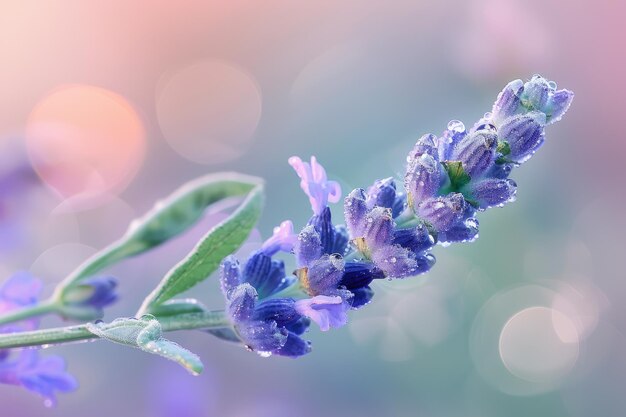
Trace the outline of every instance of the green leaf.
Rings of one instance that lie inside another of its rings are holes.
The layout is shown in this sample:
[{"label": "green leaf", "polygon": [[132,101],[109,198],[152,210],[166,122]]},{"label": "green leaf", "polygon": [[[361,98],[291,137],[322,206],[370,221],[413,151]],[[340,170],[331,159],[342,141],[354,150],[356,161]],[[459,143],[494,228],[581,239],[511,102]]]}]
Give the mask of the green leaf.
[{"label": "green leaf", "polygon": [[[260,211],[263,189],[263,182],[260,178],[233,173],[222,173],[206,176],[185,184],[166,199],[157,203],[154,208],[142,217],[132,222],[126,234],[119,240],[93,256],[81,265],[56,288],[55,297],[58,301],[67,288],[124,259],[149,251],[190,228],[202,217],[207,207],[228,197],[248,196],[244,203],[249,220],[256,220]],[[235,238],[230,243],[231,249],[235,244]],[[232,217],[225,222],[231,221]]]},{"label": "green leaf", "polygon": [[150,309],[150,314],[151,314],[159,318],[166,317],[170,317],[184,314],[203,313],[209,311],[201,302],[193,298],[189,298],[185,299],[177,299],[169,300],[163,303],[155,306]]},{"label": "green leaf", "polygon": [[246,239],[260,216],[263,200],[263,189],[261,184],[252,190],[241,204],[229,217],[209,231],[200,241],[194,249],[185,258],[169,271],[157,287],[144,301],[139,313],[149,312],[156,306],[189,289],[210,276],[218,267],[223,258],[237,250]]},{"label": "green leaf", "polygon": [[203,365],[198,356],[177,344],[164,338],[161,325],[157,319],[150,315],[144,315],[141,319],[125,318],[121,318],[114,320],[111,324],[99,323],[87,323],[86,327],[88,331],[97,336],[115,343],[124,345],[140,349],[146,352],[155,354],[176,362],[187,369],[191,373],[196,375],[202,372]]},{"label": "green leaf", "polygon": [[442,162],[447,172],[450,179],[450,186],[452,191],[457,191],[470,182],[471,179],[469,175],[465,172],[461,162],[459,161],[446,161]]}]

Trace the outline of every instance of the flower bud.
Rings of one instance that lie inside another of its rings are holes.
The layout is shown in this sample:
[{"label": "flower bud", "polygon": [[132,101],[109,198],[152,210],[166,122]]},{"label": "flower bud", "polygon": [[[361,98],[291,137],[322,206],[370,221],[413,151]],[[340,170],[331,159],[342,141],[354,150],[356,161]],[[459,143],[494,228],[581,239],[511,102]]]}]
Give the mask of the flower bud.
[{"label": "flower bud", "polygon": [[466,204],[462,194],[458,193],[452,193],[446,196],[430,199],[422,203],[418,208],[417,215],[427,222],[438,232],[447,230],[462,219]]},{"label": "flower bud", "polygon": [[363,189],[358,188],[354,190],[345,198],[344,209],[345,218],[349,233],[350,238],[354,239],[363,236],[365,224],[365,218],[369,210],[368,209],[366,202],[367,197]]},{"label": "flower bud", "polygon": [[483,210],[490,207],[501,206],[508,202],[514,201],[516,192],[516,183],[511,179],[491,179],[486,179],[470,184],[468,192],[470,196],[471,200],[475,201],[479,208]]},{"label": "flower bud", "polygon": [[392,208],[396,198],[396,186],[392,177],[389,178],[378,180],[368,189],[367,194],[366,202],[369,209],[376,207]]},{"label": "flower bud", "polygon": [[486,128],[480,130],[474,131],[463,137],[452,151],[450,160],[462,162],[464,171],[472,178],[477,178],[481,175],[493,164],[497,143],[497,136],[495,131]]},{"label": "flower bud", "polygon": [[531,112],[525,115],[514,116],[506,120],[499,129],[499,136],[501,140],[508,142],[510,148],[509,159],[515,162],[522,163],[529,159],[541,146],[544,141],[544,136],[545,114],[538,112]]},{"label": "flower bud", "polygon": [[421,202],[436,195],[441,183],[442,173],[442,167],[434,157],[429,154],[423,154],[408,165],[405,177],[405,187],[409,195],[409,202],[413,207],[417,207]]}]

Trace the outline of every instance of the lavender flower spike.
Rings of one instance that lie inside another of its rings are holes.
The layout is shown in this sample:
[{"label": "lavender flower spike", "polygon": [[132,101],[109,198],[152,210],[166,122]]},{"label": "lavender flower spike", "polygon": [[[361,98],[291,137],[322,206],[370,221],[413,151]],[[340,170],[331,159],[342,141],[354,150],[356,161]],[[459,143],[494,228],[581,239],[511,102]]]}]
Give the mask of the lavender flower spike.
[{"label": "lavender flower spike", "polygon": [[313,210],[316,215],[320,215],[329,202],[334,203],[338,202],[341,197],[341,186],[335,181],[329,181],[324,168],[319,164],[314,156],[311,157],[310,163],[304,162],[297,156],[292,156],[288,161],[301,179],[300,185],[302,189],[308,196]]}]

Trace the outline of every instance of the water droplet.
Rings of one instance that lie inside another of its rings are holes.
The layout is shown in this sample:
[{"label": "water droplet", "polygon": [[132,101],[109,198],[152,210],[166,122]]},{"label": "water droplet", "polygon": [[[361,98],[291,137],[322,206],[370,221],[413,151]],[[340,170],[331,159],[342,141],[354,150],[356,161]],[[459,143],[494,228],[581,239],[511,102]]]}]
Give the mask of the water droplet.
[{"label": "water droplet", "polygon": [[272,352],[268,351],[259,351],[257,352],[259,356],[266,358],[270,357],[272,354]]},{"label": "water droplet", "polygon": [[453,120],[448,123],[447,128],[450,131],[456,133],[460,133],[465,131],[465,127],[463,123],[461,121],[457,120]]}]

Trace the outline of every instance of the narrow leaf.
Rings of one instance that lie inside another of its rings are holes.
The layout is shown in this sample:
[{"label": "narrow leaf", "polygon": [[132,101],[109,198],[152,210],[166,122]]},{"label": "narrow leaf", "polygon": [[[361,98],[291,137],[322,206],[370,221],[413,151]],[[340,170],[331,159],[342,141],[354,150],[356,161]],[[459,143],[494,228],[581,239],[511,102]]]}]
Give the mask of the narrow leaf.
[{"label": "narrow leaf", "polygon": [[156,289],[144,300],[140,313],[150,312],[153,307],[161,304],[209,277],[218,267],[222,259],[237,250],[246,239],[260,217],[263,201],[263,187],[259,185],[251,191],[238,208],[226,219],[209,231],[186,257],[168,272]]},{"label": "narrow leaf", "polygon": [[191,227],[202,217],[207,207],[213,204],[230,197],[245,196],[254,190],[258,194],[262,193],[263,183],[261,179],[234,173],[221,173],[206,176],[185,184],[166,199],[157,203],[154,208],[142,217],[132,222],[127,232],[121,239],[94,255],[81,265],[56,288],[57,299],[68,287],[122,260],[148,251],[177,236]]}]

